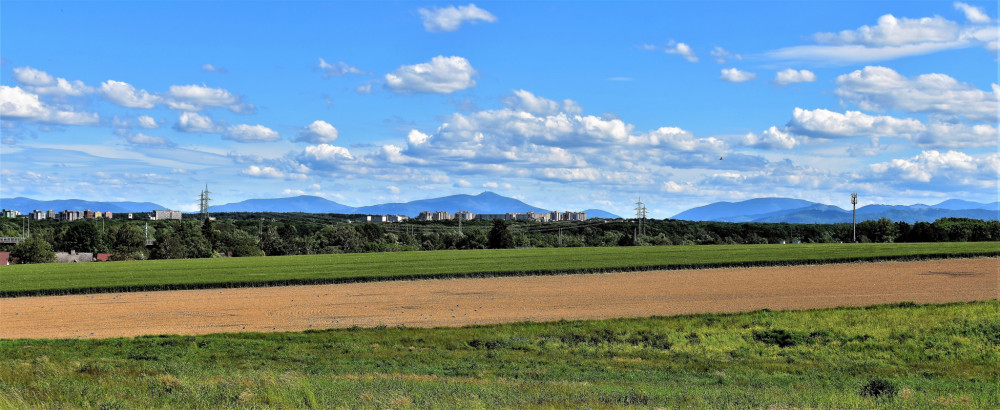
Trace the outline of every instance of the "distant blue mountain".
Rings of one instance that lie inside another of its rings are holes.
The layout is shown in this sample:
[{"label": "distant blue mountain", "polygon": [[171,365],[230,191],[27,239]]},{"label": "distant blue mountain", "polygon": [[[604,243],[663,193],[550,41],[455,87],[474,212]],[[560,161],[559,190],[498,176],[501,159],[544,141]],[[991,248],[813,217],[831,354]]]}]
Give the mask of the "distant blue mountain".
[{"label": "distant blue mountain", "polygon": [[34,210],[46,211],[50,209],[57,212],[65,210],[72,210],[76,211],[89,210],[105,212],[110,211],[114,213],[145,212],[151,212],[154,210],[168,209],[160,205],[148,202],[106,202],[88,201],[76,199],[60,200],[52,200],[44,201],[21,197],[14,198],[0,198],[0,208],[17,210],[23,214],[26,214]]},{"label": "distant blue mountain", "polygon": [[950,199],[933,206],[935,208],[941,209],[958,210],[976,209],[997,210],[1000,206],[1000,202],[995,202],[990,204],[986,204],[975,202],[956,199]]},{"label": "distant blue mountain", "polygon": [[783,198],[758,198],[739,202],[719,202],[691,209],[680,213],[672,217],[672,219],[699,221],[712,221],[743,222],[752,221],[754,215],[769,215],[776,212],[798,209],[819,204],[804,200]]},{"label": "distant blue mountain", "polygon": [[[735,203],[721,202],[691,209],[676,215],[673,219],[728,222],[809,223],[825,224],[840,223],[848,223],[852,221],[852,212],[838,207],[799,200],[778,198],[762,198]],[[869,205],[857,209],[857,221],[875,220],[885,218],[900,222],[932,222],[940,218],[953,217],[992,220],[1000,219],[1000,215],[995,204],[984,204],[960,200],[950,200],[941,203],[946,207],[917,204],[908,206],[896,205]],[[768,212],[758,212],[763,209],[776,209]],[[807,204],[796,208],[795,204]]]},{"label": "distant blue mountain", "polygon": [[596,209],[588,209],[584,211],[587,217],[587,218],[591,218],[614,219],[618,219],[622,217],[602,210]]},{"label": "distant blue mountain", "polygon": [[405,215],[413,217],[424,211],[446,211],[452,213],[460,211],[468,211],[478,214],[501,214],[509,212],[523,213],[531,211],[539,213],[548,212],[547,210],[535,207],[518,200],[506,197],[488,191],[477,195],[455,195],[438,198],[419,200],[403,203],[390,203],[361,207],[357,208],[357,213],[376,215],[384,214]]},{"label": "distant blue mountain", "polygon": [[210,212],[293,212],[316,213],[331,213],[348,214],[357,213],[356,208],[340,204],[320,197],[303,195],[289,198],[259,199],[250,199],[239,202],[210,207]]}]

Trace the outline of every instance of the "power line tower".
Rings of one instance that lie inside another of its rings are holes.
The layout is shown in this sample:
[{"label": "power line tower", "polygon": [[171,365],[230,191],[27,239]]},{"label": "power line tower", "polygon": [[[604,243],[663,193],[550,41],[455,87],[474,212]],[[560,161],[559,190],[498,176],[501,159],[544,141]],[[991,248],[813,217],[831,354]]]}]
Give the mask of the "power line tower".
[{"label": "power line tower", "polygon": [[852,218],[853,232],[852,237],[853,243],[857,243],[856,228],[856,213],[857,197],[857,193],[851,193],[851,201],[853,210],[852,214]]},{"label": "power line tower", "polygon": [[208,189],[206,183],[205,189],[201,192],[199,196],[200,212],[202,221],[205,221],[209,219],[209,202],[211,199],[209,196],[210,192]]},{"label": "power line tower", "polygon": [[641,200],[641,198],[639,198],[636,203],[636,218],[639,223],[638,235],[645,235],[644,224],[647,212],[645,204]]}]

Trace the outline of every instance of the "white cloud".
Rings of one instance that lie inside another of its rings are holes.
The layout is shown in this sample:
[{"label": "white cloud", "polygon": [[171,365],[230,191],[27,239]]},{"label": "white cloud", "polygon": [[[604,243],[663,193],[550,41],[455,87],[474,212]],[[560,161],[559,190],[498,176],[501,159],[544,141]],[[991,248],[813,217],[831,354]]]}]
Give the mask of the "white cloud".
[{"label": "white cloud", "polygon": [[253,105],[242,103],[240,97],[226,90],[219,88],[211,88],[206,86],[190,85],[172,85],[166,95],[166,103],[170,108],[185,111],[199,111],[206,107],[217,107],[226,108],[237,113],[246,113],[254,111]]},{"label": "white cloud", "polygon": [[513,90],[514,96],[505,98],[504,101],[507,105],[514,109],[538,115],[551,115],[560,112],[565,112],[573,114],[578,114],[582,112],[582,108],[574,101],[566,98],[563,102],[559,102],[541,97],[536,96],[530,92],[522,89],[520,90]]},{"label": "white cloud", "polygon": [[964,185],[997,186],[997,175],[1000,170],[1000,155],[994,153],[975,156],[955,151],[940,152],[935,150],[922,152],[914,157],[903,159],[894,159],[888,162],[871,164],[868,171],[868,176],[898,184],[907,181],[925,183],[942,183]]},{"label": "white cloud", "polygon": [[796,70],[789,68],[777,73],[774,82],[780,85],[785,85],[793,83],[808,82],[812,82],[816,81],[816,77],[814,73],[808,70]]},{"label": "white cloud", "polygon": [[672,181],[667,181],[662,184],[662,189],[666,192],[671,194],[686,193],[690,193],[695,191],[694,186],[690,183],[680,184],[676,182]]},{"label": "white cloud", "polygon": [[936,122],[927,125],[927,132],[916,139],[916,143],[921,147],[938,148],[964,148],[993,147],[998,145],[998,129],[994,126],[987,124],[969,125],[958,123],[954,124],[950,123]]},{"label": "white cloud", "polygon": [[224,68],[215,66],[207,63],[202,65],[202,69],[207,72],[214,72],[224,74],[228,72],[228,70]]},{"label": "white cloud", "polygon": [[325,144],[319,144],[306,147],[302,153],[298,156],[298,160],[312,168],[321,169],[335,169],[340,167],[346,163],[353,162],[355,159],[347,148]]},{"label": "white cloud", "polygon": [[931,42],[946,42],[955,40],[959,33],[959,26],[955,23],[939,16],[916,19],[897,18],[889,13],[880,17],[876,26],[863,26],[855,30],[845,30],[838,33],[818,33],[813,37],[820,43],[839,45],[861,45],[873,47],[898,46]]},{"label": "white cloud", "polygon": [[988,15],[983,12],[981,8],[972,6],[968,4],[960,2],[955,2],[954,5],[955,9],[961,10],[969,21],[975,23],[988,23],[992,20]]},{"label": "white cloud", "polygon": [[137,121],[140,126],[147,129],[151,129],[158,128],[159,126],[155,119],[150,116],[144,115],[138,117]]},{"label": "white cloud", "polygon": [[284,174],[272,167],[260,167],[255,165],[251,165],[250,167],[246,169],[241,171],[242,176],[243,175],[262,178],[283,178]]},{"label": "white cloud", "polygon": [[427,141],[430,137],[430,136],[419,131],[414,129],[409,132],[407,136],[407,140],[411,146],[415,146],[420,145]]},{"label": "white cloud", "polygon": [[285,189],[281,192],[285,195],[294,195],[299,196],[304,195],[307,193],[305,191],[296,189]]},{"label": "white cloud", "polygon": [[722,69],[720,79],[724,81],[737,83],[749,81],[756,78],[756,74],[751,72],[743,71],[736,68],[730,68],[728,69]]},{"label": "white cloud", "polygon": [[324,77],[341,76],[348,74],[365,74],[365,72],[342,61],[336,62],[332,64],[329,63],[322,58],[319,58],[319,63],[318,67],[323,73]]},{"label": "white cloud", "polygon": [[688,61],[693,63],[699,61],[699,59],[689,45],[682,43],[676,43],[672,41],[664,49],[664,53],[671,54],[680,55]]},{"label": "white cloud", "polygon": [[742,61],[742,55],[738,54],[734,54],[728,51],[721,47],[717,46],[709,53],[714,57],[716,62],[720,64],[723,64],[730,58],[734,59],[738,61]]},{"label": "white cloud", "polygon": [[458,188],[467,188],[472,186],[472,183],[464,179],[460,179],[455,182],[454,186]]},{"label": "white cloud", "polygon": [[900,119],[889,116],[873,116],[857,111],[848,111],[843,114],[823,109],[807,110],[796,107],[793,112],[793,118],[789,124],[789,129],[795,133],[820,138],[851,138],[864,137],[868,138],[893,137],[915,138],[923,133],[927,129],[919,120],[909,118]]},{"label": "white cloud", "polygon": [[281,140],[279,133],[269,128],[262,125],[256,125],[240,124],[230,126],[227,128],[223,138],[240,142],[271,142]]},{"label": "white cloud", "polygon": [[850,64],[890,60],[903,57],[929,54],[942,51],[980,45],[990,49],[997,40],[997,29],[982,23],[973,21],[971,25],[963,26],[939,16],[915,19],[901,18],[888,14],[879,18],[877,24],[873,26],[866,25],[854,30],[845,30],[838,33],[817,33],[812,37],[821,45],[794,46],[766,52],[765,56],[779,60],[802,61],[817,61],[838,64]]},{"label": "white cloud", "polygon": [[56,78],[42,71],[29,67],[18,67],[13,69],[15,80],[29,91],[36,94],[62,96],[80,96],[95,91],[92,87],[87,86],[81,81],[69,81],[63,78]]},{"label": "white cloud", "polygon": [[421,17],[425,30],[432,32],[456,31],[464,22],[476,23],[480,21],[490,22],[491,23],[497,21],[496,17],[488,11],[481,9],[470,3],[468,6],[451,6],[443,8],[438,8],[430,9],[422,8],[418,11]]},{"label": "white cloud", "polygon": [[13,69],[15,80],[20,84],[26,86],[48,86],[54,84],[56,81],[54,77],[42,71],[29,67],[17,67]]},{"label": "white cloud", "polygon": [[300,131],[299,136],[293,141],[300,142],[306,142],[314,144],[331,143],[337,139],[339,134],[337,129],[327,122],[320,120],[316,120],[308,126],[304,128]]},{"label": "white cloud", "polygon": [[407,66],[401,66],[392,73],[385,75],[386,87],[398,92],[418,92],[446,94],[476,86],[476,81],[472,78],[478,73],[465,58],[454,56],[450,57],[438,56],[433,58],[431,62]]},{"label": "white cloud", "polygon": [[42,102],[37,95],[26,91],[18,87],[0,86],[0,115],[8,118],[36,122],[67,125],[92,125],[100,122],[97,114],[58,109]]},{"label": "white cloud", "polygon": [[398,187],[390,185],[385,188],[391,193],[395,195],[395,194],[399,194],[401,190]]},{"label": "white cloud", "polygon": [[152,136],[140,133],[133,134],[124,136],[129,143],[137,145],[164,146],[170,146],[174,144],[171,141],[163,137],[156,136]]},{"label": "white cloud", "polygon": [[372,84],[365,84],[363,85],[359,86],[354,90],[358,93],[363,94],[371,94],[373,90]]},{"label": "white cloud", "polygon": [[131,85],[127,83],[113,80],[108,80],[101,84],[101,94],[109,101],[117,105],[130,108],[140,108],[147,109],[152,108],[162,100],[159,97],[144,90],[137,90]]},{"label": "white cloud", "polygon": [[800,143],[795,139],[793,135],[773,126],[763,132],[759,136],[750,132],[744,136],[743,145],[753,147],[767,149],[781,149],[790,150]]},{"label": "white cloud", "polygon": [[836,81],[839,88],[834,92],[838,97],[853,103],[866,110],[897,110],[962,117],[978,121],[997,121],[999,88],[995,83],[992,93],[978,89],[968,83],[961,83],[946,74],[926,74],[910,79],[889,68],[874,66],[868,66],[863,69],[839,76]]},{"label": "white cloud", "polygon": [[209,117],[200,115],[192,112],[185,112],[180,115],[177,123],[175,123],[174,128],[175,130],[183,132],[193,132],[216,133],[220,132],[220,127],[215,125]]}]

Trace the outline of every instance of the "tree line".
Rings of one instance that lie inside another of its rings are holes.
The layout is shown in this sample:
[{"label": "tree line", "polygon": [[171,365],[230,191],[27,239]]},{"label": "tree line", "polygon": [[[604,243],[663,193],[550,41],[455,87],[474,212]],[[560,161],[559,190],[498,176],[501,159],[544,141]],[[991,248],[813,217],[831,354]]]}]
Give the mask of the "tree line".
[{"label": "tree line", "polygon": [[[671,220],[647,220],[640,224],[633,220],[591,220],[580,222],[541,223],[521,221],[463,221],[460,228],[458,221],[412,222],[401,224],[358,223],[353,216],[330,214],[233,213],[219,215],[219,221],[202,221],[191,215],[180,221],[84,220],[71,222],[31,221],[30,236],[16,245],[2,244],[0,248],[26,263],[54,261],[54,252],[81,252],[110,253],[112,260],[174,259],[232,256],[290,255],[490,248],[640,246],[715,244],[823,243],[852,242],[856,235],[851,224],[726,223]],[[943,218],[933,222],[905,223],[882,219],[857,223],[857,242],[947,242],[1000,240],[1000,222],[961,218]],[[22,236],[22,220],[4,218],[0,220],[0,236]]]}]

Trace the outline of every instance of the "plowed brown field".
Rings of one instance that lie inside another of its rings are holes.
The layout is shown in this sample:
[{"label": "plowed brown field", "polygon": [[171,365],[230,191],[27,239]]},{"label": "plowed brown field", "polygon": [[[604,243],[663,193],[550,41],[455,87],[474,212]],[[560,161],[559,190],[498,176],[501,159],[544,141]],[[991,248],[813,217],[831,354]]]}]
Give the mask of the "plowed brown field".
[{"label": "plowed brown field", "polygon": [[996,258],[967,259],[758,268],[719,269],[603,274],[405,281],[329,285],[124,293],[0,299],[0,338],[97,338],[160,334],[196,334],[250,331],[298,331],[314,328],[389,325],[432,327],[524,321],[652,316],[706,312],[731,312],[761,309],[793,309],[867,305],[907,301],[930,303],[1000,299],[1000,261]]}]

